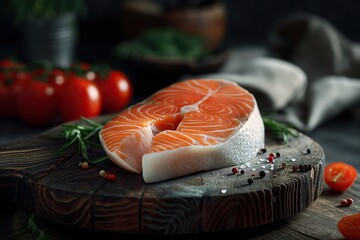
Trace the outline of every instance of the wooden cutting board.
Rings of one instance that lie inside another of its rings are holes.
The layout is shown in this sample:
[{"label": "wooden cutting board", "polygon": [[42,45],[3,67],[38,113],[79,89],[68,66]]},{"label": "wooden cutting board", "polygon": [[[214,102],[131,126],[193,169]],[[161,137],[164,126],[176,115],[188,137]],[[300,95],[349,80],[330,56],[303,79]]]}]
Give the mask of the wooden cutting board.
[{"label": "wooden cutting board", "polygon": [[[219,231],[254,227],[270,223],[293,216],[303,210],[320,196],[322,189],[324,160],[324,153],[320,145],[303,134],[296,138],[292,138],[285,144],[266,132],[266,153],[260,154],[248,163],[236,166],[246,172],[242,174],[233,174],[231,167],[196,174],[168,181],[150,184],[145,184],[141,175],[128,172],[107,161],[84,170],[79,167],[80,158],[72,150],[60,156],[55,154],[64,141],[57,137],[61,128],[57,127],[36,137],[14,144],[0,146],[0,200],[15,202],[32,212],[38,217],[51,222],[74,226],[79,228],[112,232],[135,233],[178,234]],[[115,173],[117,177],[116,182],[108,182],[98,175],[101,169]],[[302,164],[311,165],[310,170],[293,172],[292,166]],[[282,154],[271,164],[266,159],[270,151]],[[267,173],[264,178],[259,177],[259,170],[263,170]],[[253,185],[246,182],[250,177],[254,180]],[[284,162],[288,165],[283,169],[279,166]],[[93,152],[92,155],[101,155],[103,152]],[[311,153],[307,153],[307,149],[311,149]]]}]

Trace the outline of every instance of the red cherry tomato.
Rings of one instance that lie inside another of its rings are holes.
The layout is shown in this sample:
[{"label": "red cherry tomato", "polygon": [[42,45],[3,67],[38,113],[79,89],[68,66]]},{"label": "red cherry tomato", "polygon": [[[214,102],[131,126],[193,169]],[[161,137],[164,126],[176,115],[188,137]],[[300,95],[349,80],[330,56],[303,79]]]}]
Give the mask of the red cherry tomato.
[{"label": "red cherry tomato", "polygon": [[39,79],[41,79],[46,82],[47,82],[54,88],[56,101],[57,101],[56,106],[59,106],[58,99],[58,94],[65,83],[65,82],[67,78],[66,74],[63,70],[54,68],[47,70],[43,68],[38,68],[31,73],[32,77]]},{"label": "red cherry tomato", "polygon": [[19,95],[18,104],[19,114],[22,120],[27,123],[31,125],[38,126],[48,124],[52,122],[55,115],[56,105],[54,92],[54,88],[48,83],[42,82],[36,80],[32,80],[25,85],[26,89],[20,97]]},{"label": "red cherry tomato", "polygon": [[95,81],[100,91],[103,102],[103,112],[108,113],[117,112],[123,109],[127,105],[129,104],[132,97],[133,91],[132,85],[128,78],[125,74],[120,71],[115,70],[111,70],[108,75],[104,78],[99,78]]},{"label": "red cherry tomato", "polygon": [[0,68],[3,69],[10,69],[17,70],[24,67],[24,64],[22,62],[14,60],[9,59],[5,59],[0,61]]},{"label": "red cherry tomato", "polygon": [[29,76],[25,73],[21,74],[17,74],[12,72],[11,73],[7,72],[6,74],[0,72],[0,117],[13,117],[18,115],[18,101],[19,97],[23,94],[25,86],[30,80]]},{"label": "red cherry tomato", "polygon": [[356,213],[358,214],[343,217],[338,223],[338,228],[342,235],[347,239],[360,239],[360,213]]},{"label": "red cherry tomato", "polygon": [[78,119],[82,116],[87,118],[92,117],[98,116],[101,112],[101,100],[99,91],[95,83],[84,78],[75,76],[71,76],[66,82],[59,93],[59,108],[61,117],[64,121],[68,121]]},{"label": "red cherry tomato", "polygon": [[70,75],[77,76],[81,76],[87,79],[92,81],[95,80],[96,76],[96,73],[91,69],[92,67],[89,63],[83,62],[75,62],[77,63],[73,63],[70,68]]},{"label": "red cherry tomato", "polygon": [[11,117],[16,116],[17,112],[16,109],[16,105],[12,98],[11,88],[2,83],[0,83],[0,117]]},{"label": "red cherry tomato", "polygon": [[37,69],[32,72],[32,76],[36,78],[41,79],[48,82],[54,87],[55,91],[56,92],[60,90],[60,89],[64,84],[66,80],[66,75],[64,71],[63,70],[54,68],[49,70],[48,71],[42,68],[38,68],[40,69]]},{"label": "red cherry tomato", "polygon": [[355,181],[357,176],[357,170],[352,166],[346,163],[342,162],[334,162],[329,164],[328,164],[325,169],[325,180],[329,187],[333,190],[338,192],[342,192],[350,188]]}]

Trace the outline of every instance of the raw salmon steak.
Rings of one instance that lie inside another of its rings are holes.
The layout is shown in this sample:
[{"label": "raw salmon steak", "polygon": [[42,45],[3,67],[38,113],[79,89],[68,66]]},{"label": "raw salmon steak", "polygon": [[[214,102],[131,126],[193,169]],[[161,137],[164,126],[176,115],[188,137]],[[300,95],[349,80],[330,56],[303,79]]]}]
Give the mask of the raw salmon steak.
[{"label": "raw salmon steak", "polygon": [[143,101],[124,110],[104,125],[99,134],[102,145],[106,153],[113,162],[126,170],[137,173],[142,173],[144,181],[148,183],[171,179],[195,173],[236,165],[248,161],[257,155],[259,149],[264,147],[264,125],[254,96],[246,90],[235,83],[224,80],[191,79],[173,84],[155,93]]}]

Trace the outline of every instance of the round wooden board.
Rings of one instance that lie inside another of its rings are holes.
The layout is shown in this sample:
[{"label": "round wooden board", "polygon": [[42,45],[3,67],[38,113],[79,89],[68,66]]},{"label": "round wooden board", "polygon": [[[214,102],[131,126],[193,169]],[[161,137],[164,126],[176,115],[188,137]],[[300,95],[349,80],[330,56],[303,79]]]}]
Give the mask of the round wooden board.
[{"label": "round wooden board", "polygon": [[[222,231],[255,227],[291,217],[307,207],[321,195],[324,160],[324,152],[316,142],[302,134],[297,138],[292,138],[285,144],[277,140],[270,134],[266,134],[266,146],[267,152],[237,167],[244,170],[244,174],[232,174],[232,167],[199,173],[177,179],[151,184],[145,184],[141,175],[128,172],[107,161],[83,171],[79,166],[80,157],[70,152],[57,157],[56,153],[63,141],[53,137],[60,131],[58,127],[39,136],[16,144],[0,146],[0,200],[16,202],[40,218],[50,222],[74,226],[78,228],[122,233],[161,234],[179,234]],[[115,173],[117,177],[116,182],[108,182],[99,176],[100,169]],[[311,165],[310,170],[293,172],[292,166],[302,164]],[[278,152],[282,155],[275,159],[273,165],[266,160],[269,152]],[[264,178],[259,177],[260,169],[268,172]],[[250,177],[254,180],[253,185],[246,182]],[[285,162],[287,166],[284,170],[279,166]],[[104,152],[94,152],[93,155],[100,155]],[[309,148],[312,153],[306,153]]]}]

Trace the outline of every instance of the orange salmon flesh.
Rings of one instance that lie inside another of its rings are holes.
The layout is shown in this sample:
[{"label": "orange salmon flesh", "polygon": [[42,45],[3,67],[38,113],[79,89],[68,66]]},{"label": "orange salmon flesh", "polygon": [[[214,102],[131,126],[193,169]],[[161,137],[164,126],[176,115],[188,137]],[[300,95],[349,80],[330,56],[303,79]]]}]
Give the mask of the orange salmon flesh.
[{"label": "orange salmon flesh", "polygon": [[192,79],[173,84],[155,93],[143,101],[127,108],[104,125],[99,135],[103,147],[106,153],[114,163],[129,171],[143,174],[144,181],[148,183],[166,180],[184,176],[202,171],[206,171],[238,164],[248,161],[255,156],[260,148],[264,147],[264,125],[254,96],[245,89],[230,81],[222,80]]}]

